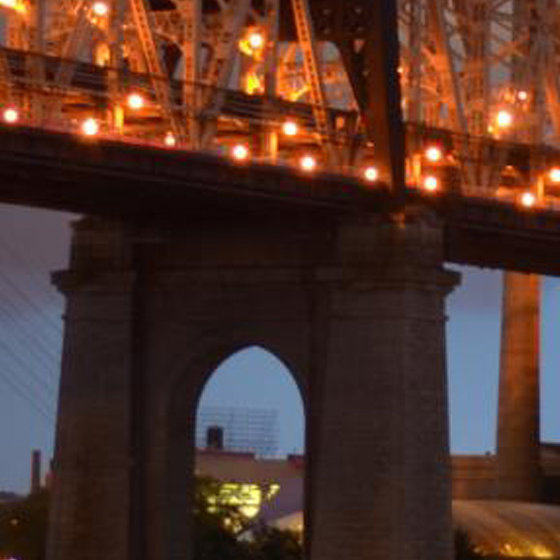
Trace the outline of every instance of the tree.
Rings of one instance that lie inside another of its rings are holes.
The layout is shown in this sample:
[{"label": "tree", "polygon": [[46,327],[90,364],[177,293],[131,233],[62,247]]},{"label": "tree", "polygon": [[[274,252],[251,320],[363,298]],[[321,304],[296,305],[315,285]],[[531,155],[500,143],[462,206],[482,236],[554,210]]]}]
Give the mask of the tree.
[{"label": "tree", "polygon": [[[267,527],[263,524],[253,527],[241,511],[240,506],[225,502],[219,499],[222,482],[206,477],[198,477],[195,495],[195,560],[302,560],[302,545],[297,533]],[[238,538],[241,534],[251,530],[251,538]]]},{"label": "tree", "polygon": [[301,539],[297,533],[287,530],[282,530],[261,525],[253,534],[253,541],[248,544],[249,550],[249,555],[251,560],[301,560],[303,556],[303,551]]},{"label": "tree", "polygon": [[[302,560],[302,548],[296,533],[259,526],[253,530],[252,539],[243,539],[238,536],[250,528],[250,522],[242,513],[239,506],[229,504],[219,499],[221,482],[208,477],[197,477],[195,493],[194,522],[194,560]],[[0,505],[0,557],[16,558],[20,560],[45,560],[45,554],[50,494],[48,490],[44,489],[23,499]]]},{"label": "tree", "polygon": [[238,508],[221,503],[217,500],[220,490],[221,482],[209,477],[198,476],[196,480],[194,516],[194,560],[248,560],[245,543],[241,542],[237,539],[236,532],[233,527],[239,528],[244,526],[244,520]]}]

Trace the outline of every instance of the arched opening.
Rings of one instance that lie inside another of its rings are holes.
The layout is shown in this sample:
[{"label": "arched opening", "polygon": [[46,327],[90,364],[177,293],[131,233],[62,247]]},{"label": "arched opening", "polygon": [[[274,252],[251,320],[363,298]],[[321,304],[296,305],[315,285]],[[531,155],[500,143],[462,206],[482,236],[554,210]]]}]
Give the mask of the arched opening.
[{"label": "arched opening", "polygon": [[223,361],[208,378],[198,400],[196,423],[196,452],[195,469],[198,484],[212,484],[205,489],[212,510],[233,507],[245,530],[263,524],[302,532],[302,520],[304,477],[304,406],[296,375],[278,357],[261,347],[255,346],[240,350]]}]

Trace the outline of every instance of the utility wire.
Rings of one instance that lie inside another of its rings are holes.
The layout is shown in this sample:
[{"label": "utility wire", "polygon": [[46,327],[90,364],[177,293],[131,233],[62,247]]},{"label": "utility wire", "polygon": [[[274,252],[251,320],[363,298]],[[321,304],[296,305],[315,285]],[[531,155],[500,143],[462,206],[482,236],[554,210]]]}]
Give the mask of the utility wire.
[{"label": "utility wire", "polygon": [[[30,406],[53,426],[54,424],[54,415],[32,396],[30,394],[22,384],[15,380],[18,378],[9,374],[5,369],[4,365],[0,365],[0,377],[8,387],[12,389],[12,391]],[[11,370],[12,374],[13,370]]]},{"label": "utility wire", "polygon": [[[45,395],[43,391],[36,393],[40,390],[32,386],[27,379],[18,374],[17,379],[21,384],[25,386],[38,402],[48,410],[51,408],[55,396],[50,397]],[[3,353],[4,357],[8,357],[11,358],[11,363],[16,364],[20,369],[20,374],[22,370],[25,372],[32,371],[26,363],[22,360],[21,356],[5,345],[1,345],[0,349]]]},{"label": "utility wire", "polygon": [[[49,347],[45,352],[46,344],[40,337],[39,333],[33,331],[33,329],[17,320],[12,313],[0,305],[0,317],[5,323],[4,328],[11,335],[11,339],[17,342],[20,349],[25,355],[33,357],[36,363],[40,363],[42,368],[46,370],[53,384],[57,383],[59,375],[60,357],[60,353],[53,350]],[[58,341],[57,347],[60,348],[61,342]],[[14,325],[9,328],[6,324]]]},{"label": "utility wire", "polygon": [[28,307],[34,311],[37,315],[42,317],[47,324],[59,335],[62,331],[61,325],[54,321],[52,317],[45,313],[44,308],[36,304],[36,302],[32,299],[16,284],[0,269],[0,280],[17,295],[19,300],[25,302]]},{"label": "utility wire", "polygon": [[45,275],[37,272],[37,269],[30,265],[29,260],[27,260],[18,252],[6,242],[2,236],[0,236],[0,248],[2,248],[5,254],[7,254],[11,260],[19,263],[19,267],[26,272],[28,278],[32,280],[37,289],[47,296],[48,298],[57,302],[58,303],[61,298],[60,296],[49,282],[45,282]]},{"label": "utility wire", "polygon": [[39,386],[40,385],[54,397],[56,394],[57,376],[55,365],[47,361],[40,364],[42,355],[36,353],[33,344],[29,344],[27,347],[18,339],[12,336],[12,340],[16,342],[18,349],[14,348],[14,345],[8,346],[8,343],[6,339],[0,340],[0,345],[4,342],[3,347],[9,355],[13,355],[30,357],[35,360],[35,365],[38,365],[42,369],[44,369],[46,365],[47,373],[52,374],[48,377],[50,384],[46,379],[35,372],[32,364],[28,363],[26,365],[26,370]]},{"label": "utility wire", "polygon": [[44,329],[30,330],[28,326],[30,323],[22,320],[22,314],[10,298],[0,298],[0,310],[12,326],[17,326],[20,332],[26,332],[28,337],[33,340],[37,347],[45,354],[49,356],[51,360],[59,361],[59,352],[52,349],[52,345],[56,342],[57,348],[60,348],[62,333],[56,333],[55,338],[44,336]]}]

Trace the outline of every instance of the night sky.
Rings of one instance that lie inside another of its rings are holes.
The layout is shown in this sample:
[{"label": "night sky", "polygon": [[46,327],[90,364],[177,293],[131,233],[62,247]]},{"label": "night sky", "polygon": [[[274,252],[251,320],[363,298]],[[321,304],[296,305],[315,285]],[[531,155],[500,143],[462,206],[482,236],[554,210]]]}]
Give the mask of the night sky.
[{"label": "night sky", "polygon": [[[57,380],[61,341],[63,300],[49,284],[49,271],[64,268],[68,253],[70,216],[65,214],[0,206],[0,489],[24,492],[28,489],[30,452],[34,448],[40,448],[48,459],[52,453]],[[482,453],[494,450],[498,372],[501,289],[500,272],[469,269],[464,271],[463,284],[448,300],[448,352],[452,450],[456,453]],[[201,404],[276,409],[279,413],[279,445],[282,452],[300,452],[303,446],[303,415],[301,401],[290,375],[276,358],[259,349],[249,349],[238,354],[223,363],[206,387]],[[545,279],[543,294],[542,349],[542,439],[549,441],[560,441],[560,408],[557,403],[560,392],[560,349],[554,331],[560,318],[560,280]]]}]

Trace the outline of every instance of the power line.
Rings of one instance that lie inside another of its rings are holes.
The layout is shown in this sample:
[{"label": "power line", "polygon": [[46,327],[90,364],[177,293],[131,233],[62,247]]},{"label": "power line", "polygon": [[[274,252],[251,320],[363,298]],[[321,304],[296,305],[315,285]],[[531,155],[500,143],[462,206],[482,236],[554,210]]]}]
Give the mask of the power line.
[{"label": "power line", "polygon": [[[56,395],[57,375],[55,370],[54,373],[54,377],[49,377],[52,384],[50,384],[42,377],[35,373],[32,365],[25,362],[21,356],[34,356],[37,362],[40,356],[40,355],[34,353],[30,354],[25,354],[19,350],[15,350],[12,346],[7,346],[7,341],[3,340],[4,344],[3,347],[9,355],[18,357],[17,360],[22,360],[26,367],[26,369],[37,384],[41,385],[43,388],[54,396]],[[54,368],[54,364],[47,362],[46,363],[47,370],[50,370]],[[25,351],[23,344],[19,340],[15,339],[15,340],[19,347]],[[44,368],[45,364],[42,364],[41,367]],[[28,348],[33,349],[32,345]]]},{"label": "power line", "polygon": [[[60,362],[60,353],[55,352],[50,348],[51,340],[47,342],[40,337],[40,331],[36,331],[27,327],[26,323],[22,323],[20,319],[2,305],[0,305],[0,316],[2,316],[9,322],[18,327],[17,331],[21,335],[25,336],[30,344],[24,350],[33,355],[45,365],[49,370],[53,369],[54,379],[58,378],[57,367]],[[57,342],[59,349],[61,345],[60,337]],[[14,329],[9,329],[13,337]]]},{"label": "power line", "polygon": [[7,386],[11,388],[13,392],[29,405],[53,426],[54,424],[54,415],[45,408],[43,404],[37,401],[37,399],[32,396],[26,391],[26,387],[17,381],[16,382],[17,377],[12,377],[6,373],[5,369],[2,365],[0,368],[0,378],[4,381]]},{"label": "power line", "polygon": [[44,276],[38,273],[36,268],[29,264],[29,260],[22,257],[22,255],[5,242],[4,238],[0,236],[0,246],[9,257],[19,263],[21,268],[25,270],[29,279],[32,279],[36,287],[44,294],[52,300],[57,300],[60,298],[50,283],[45,283],[45,280]]},{"label": "power line", "polygon": [[[37,380],[40,379],[34,371],[30,369],[28,365],[21,359],[20,355],[16,353],[9,347],[4,344],[0,347],[4,352],[4,357],[8,357],[11,358],[11,362],[15,364],[20,368],[22,368],[17,376],[18,380],[27,387],[28,391],[34,395],[37,400],[43,404],[47,403],[47,410],[52,405],[49,404],[57,395],[45,396],[44,390],[40,390],[39,388],[34,388],[32,384],[30,384],[26,376],[22,377],[21,372],[29,373],[28,372],[32,373],[32,377]],[[38,395],[36,392],[40,391]]]},{"label": "power line", "polygon": [[19,300],[25,302],[29,308],[33,310],[37,315],[42,317],[45,322],[59,335],[61,334],[62,330],[61,325],[57,323],[47,314],[45,312],[44,308],[38,306],[34,300],[32,299],[0,269],[0,278],[7,287],[13,291],[19,298]]}]

